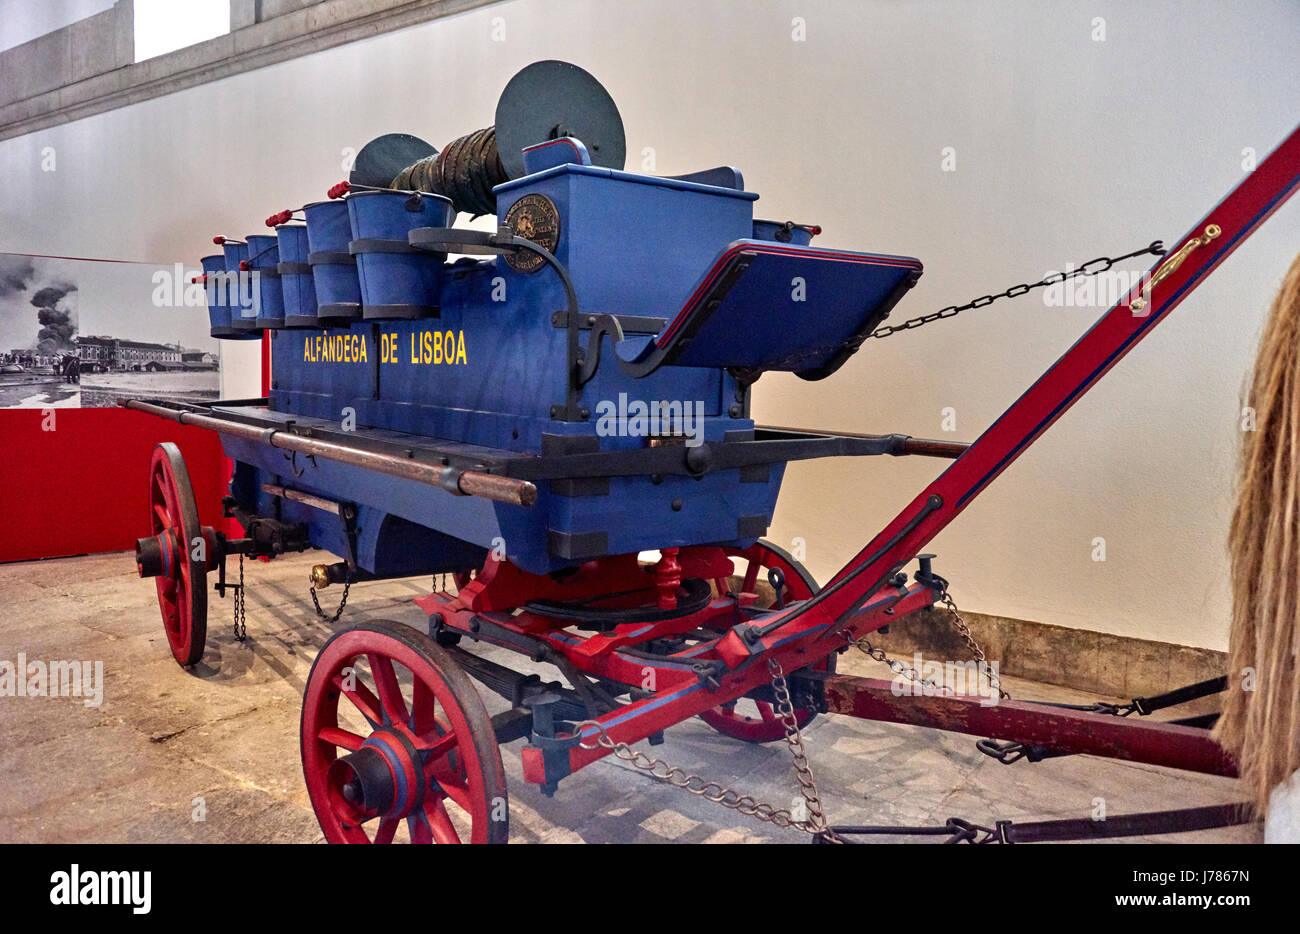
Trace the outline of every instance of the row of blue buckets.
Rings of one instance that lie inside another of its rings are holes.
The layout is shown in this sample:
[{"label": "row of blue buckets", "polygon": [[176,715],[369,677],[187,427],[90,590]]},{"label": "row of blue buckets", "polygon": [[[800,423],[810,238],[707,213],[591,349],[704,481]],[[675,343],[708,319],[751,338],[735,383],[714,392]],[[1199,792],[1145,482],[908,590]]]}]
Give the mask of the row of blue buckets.
[{"label": "row of blue buckets", "polygon": [[225,339],[256,339],[266,329],[341,327],[360,320],[402,320],[436,316],[445,255],[416,250],[408,245],[407,234],[418,227],[451,227],[455,214],[450,200],[440,195],[384,190],[351,191],[344,199],[313,202],[302,208],[305,223],[280,223],[273,234],[249,235],[245,241],[219,238],[223,253],[202,257],[212,336]]}]

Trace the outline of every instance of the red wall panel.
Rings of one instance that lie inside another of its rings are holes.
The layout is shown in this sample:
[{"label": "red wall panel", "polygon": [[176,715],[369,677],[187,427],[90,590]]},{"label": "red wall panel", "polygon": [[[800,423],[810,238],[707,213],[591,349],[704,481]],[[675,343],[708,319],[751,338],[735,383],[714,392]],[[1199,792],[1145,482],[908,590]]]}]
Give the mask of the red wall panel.
[{"label": "red wall panel", "polygon": [[0,418],[0,562],[129,549],[133,549],[136,538],[149,534],[148,467],[154,446],[161,441],[175,441],[184,456],[195,491],[202,523],[224,529],[219,500],[225,494],[229,468],[216,433],[175,423],[143,413],[113,408],[79,409],[54,409],[55,431],[42,430],[45,411],[38,409],[3,410]]}]

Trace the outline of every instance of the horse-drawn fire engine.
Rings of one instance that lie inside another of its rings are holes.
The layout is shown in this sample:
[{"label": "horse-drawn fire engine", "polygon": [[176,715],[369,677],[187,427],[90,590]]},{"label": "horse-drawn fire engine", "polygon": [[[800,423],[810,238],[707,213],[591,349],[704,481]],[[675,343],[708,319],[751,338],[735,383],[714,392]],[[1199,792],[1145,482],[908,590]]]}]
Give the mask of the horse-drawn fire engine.
[{"label": "horse-drawn fire engine", "polygon": [[[853,836],[826,821],[799,730],[824,711],[938,727],[1015,742],[1018,753],[1087,753],[1232,775],[1232,765],[1200,723],[1159,723],[1090,710],[934,692],[898,697],[889,682],[836,675],[835,658],[879,628],[950,598],[923,547],[1279,206],[1300,181],[1300,133],[1292,134],[973,443],[763,427],[749,417],[755,385],[770,370],[819,381],[832,375],[869,338],[957,312],[951,309],[893,326],[884,322],[923,272],[916,258],[814,246],[815,225],[757,220],[740,172],[727,167],[671,178],[625,172],[623,126],[611,99],[588,73],[562,62],[539,62],[519,72],[503,92],[493,127],[460,137],[441,151],[413,136],[394,133],[371,142],[329,198],[269,217],[270,234],[215,238],[222,251],[203,258],[213,335],[230,340],[270,338],[270,395],[198,405],[131,399],[125,406],[218,431],[235,466],[223,507],[244,529],[238,538],[201,525],[184,464],[174,444],[158,445],[149,474],[152,532],[137,544],[139,574],[155,577],[168,641],[180,665],[203,657],[210,584],[243,600],[226,560],[275,556],[317,547],[340,557],[313,570],[315,588],[394,576],[451,575],[456,585],[418,599],[428,630],[364,620],[337,631],[316,657],[302,702],[301,755],[310,798],[329,841],[504,841],[509,833],[501,744],[522,740],[523,777],[549,795],[571,773],[611,754],[730,808],[828,840]],[[786,463],[813,457],[944,457],[952,463],[822,587],[793,557],[765,541]],[[776,808],[668,766],[631,747],[695,715],[737,741],[789,741],[806,807]],[[555,668],[562,680],[548,682],[475,654],[475,645],[500,646]],[[943,829],[954,839],[1052,839],[1052,832],[954,823]],[[1220,808],[1181,813],[1183,829],[1223,822]],[[489,716],[473,682],[511,702],[505,713]],[[491,232],[453,225],[457,213],[496,217]],[[1113,820],[1093,835],[1144,827]]]}]

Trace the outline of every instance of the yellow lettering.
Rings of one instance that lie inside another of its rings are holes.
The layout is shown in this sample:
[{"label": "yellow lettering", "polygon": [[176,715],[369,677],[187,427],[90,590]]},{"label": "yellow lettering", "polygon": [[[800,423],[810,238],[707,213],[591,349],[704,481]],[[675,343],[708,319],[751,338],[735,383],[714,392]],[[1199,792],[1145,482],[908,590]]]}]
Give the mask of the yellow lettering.
[{"label": "yellow lettering", "polygon": [[[426,365],[469,365],[464,331],[413,331],[410,336],[410,363]],[[304,339],[302,360],[312,362],[367,363],[370,356],[365,334],[340,333],[326,334]],[[398,354],[398,334],[379,333],[379,363],[401,363]]]}]

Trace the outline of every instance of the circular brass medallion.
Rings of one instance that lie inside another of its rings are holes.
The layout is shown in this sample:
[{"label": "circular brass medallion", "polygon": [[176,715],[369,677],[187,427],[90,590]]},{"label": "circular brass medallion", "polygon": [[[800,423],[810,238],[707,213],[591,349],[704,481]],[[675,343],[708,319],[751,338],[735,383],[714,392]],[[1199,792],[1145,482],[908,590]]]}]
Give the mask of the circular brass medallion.
[{"label": "circular brass medallion", "polygon": [[[560,224],[558,210],[555,204],[545,195],[534,193],[522,196],[510,207],[505,218],[505,224],[515,235],[532,241],[553,254],[557,246],[560,233]],[[522,273],[532,273],[544,264],[543,258],[527,250],[521,250],[515,253],[505,255],[506,262],[513,269]]]}]

